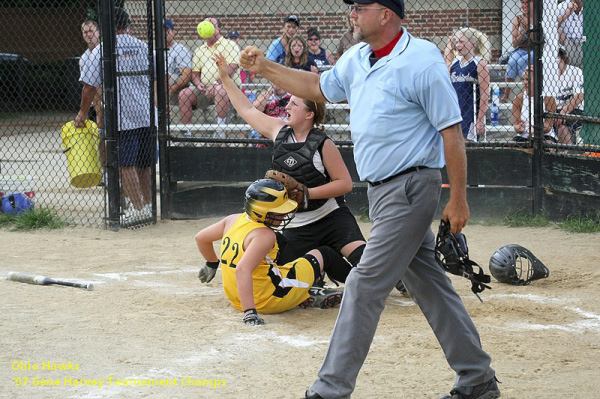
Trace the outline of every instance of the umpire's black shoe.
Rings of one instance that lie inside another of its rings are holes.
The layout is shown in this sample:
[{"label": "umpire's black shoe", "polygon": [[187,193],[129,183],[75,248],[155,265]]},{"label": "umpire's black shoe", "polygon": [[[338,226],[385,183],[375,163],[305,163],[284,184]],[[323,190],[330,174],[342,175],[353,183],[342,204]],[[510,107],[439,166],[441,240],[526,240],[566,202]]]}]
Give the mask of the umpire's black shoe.
[{"label": "umpire's black shoe", "polygon": [[497,380],[495,377],[483,383],[476,386],[460,386],[453,389],[450,393],[450,395],[444,395],[439,399],[495,399],[500,397],[500,391],[497,384]]},{"label": "umpire's black shoe", "polygon": [[324,399],[324,398],[314,391],[309,388],[309,389],[306,390],[305,395],[305,399]]}]

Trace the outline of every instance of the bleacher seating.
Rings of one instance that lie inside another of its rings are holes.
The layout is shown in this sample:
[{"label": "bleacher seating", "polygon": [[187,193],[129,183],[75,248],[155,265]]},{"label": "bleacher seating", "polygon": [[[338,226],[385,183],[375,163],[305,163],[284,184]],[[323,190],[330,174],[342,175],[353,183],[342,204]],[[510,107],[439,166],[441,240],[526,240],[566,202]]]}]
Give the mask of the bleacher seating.
[{"label": "bleacher seating", "polygon": [[[194,133],[195,137],[215,137],[216,130],[223,130],[228,133],[228,137],[245,137],[249,138],[252,128],[241,119],[231,106],[228,115],[228,123],[219,127],[216,123],[216,112],[213,106],[202,109],[195,110],[192,123],[185,125],[180,123],[178,109],[175,105],[172,109],[170,129],[171,135],[181,137],[185,131],[190,130]],[[324,127],[329,136],[336,141],[350,141],[350,126],[347,120],[347,112],[350,108],[348,104],[333,104],[327,103],[327,122]],[[499,108],[499,126],[486,125],[486,141],[505,141],[514,135],[512,124],[512,103],[500,103]],[[501,88],[507,87],[515,88],[519,90],[512,90],[512,96],[517,95],[521,86],[521,82],[512,82],[508,83],[504,81],[504,75],[505,65],[497,64],[487,64],[490,71],[490,92],[494,84]],[[265,79],[259,82],[242,84],[243,89],[261,91],[267,90],[270,85]],[[488,122],[490,118],[488,109]]]}]

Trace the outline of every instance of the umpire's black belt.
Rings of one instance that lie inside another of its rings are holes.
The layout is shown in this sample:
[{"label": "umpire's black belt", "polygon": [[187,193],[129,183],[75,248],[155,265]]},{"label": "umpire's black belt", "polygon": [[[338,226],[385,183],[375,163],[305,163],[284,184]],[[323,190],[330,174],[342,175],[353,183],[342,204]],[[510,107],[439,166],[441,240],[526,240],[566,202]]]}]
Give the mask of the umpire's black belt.
[{"label": "umpire's black belt", "polygon": [[414,166],[416,167],[411,167],[404,170],[394,175],[389,177],[382,180],[373,182],[369,181],[368,182],[371,187],[375,187],[381,185],[390,181],[402,175],[429,168],[425,166]]}]

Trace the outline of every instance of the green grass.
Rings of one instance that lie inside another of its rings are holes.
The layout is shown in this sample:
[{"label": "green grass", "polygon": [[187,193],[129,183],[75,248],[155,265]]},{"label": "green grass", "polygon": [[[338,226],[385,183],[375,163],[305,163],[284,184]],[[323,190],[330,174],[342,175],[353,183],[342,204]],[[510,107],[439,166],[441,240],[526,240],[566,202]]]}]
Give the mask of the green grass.
[{"label": "green grass", "polygon": [[542,213],[534,217],[528,211],[522,210],[510,213],[501,219],[496,218],[494,219],[470,220],[468,224],[475,224],[487,226],[527,227],[549,227],[556,228],[573,233],[596,233],[600,232],[600,210],[595,215],[587,216],[576,215],[570,216],[563,222],[552,222],[546,213]]},{"label": "green grass", "polygon": [[38,229],[56,229],[64,227],[65,223],[61,221],[54,210],[50,208],[38,207],[33,210],[17,215],[12,215],[0,213],[0,228],[7,229],[13,231],[26,231]]},{"label": "green grass", "polygon": [[552,224],[547,215],[543,213],[535,216],[524,210],[521,210],[510,213],[504,217],[503,224],[509,227],[548,227]]},{"label": "green grass", "polygon": [[600,232],[600,210],[594,216],[588,217],[579,216],[579,215],[574,216],[570,216],[563,222],[558,224],[558,228],[569,232],[576,233],[595,233]]},{"label": "green grass", "polygon": [[[543,212],[534,217],[529,211],[523,210],[519,210],[508,214],[503,218],[469,219],[469,225],[496,226],[519,227],[549,227],[556,228],[573,233],[596,233],[600,232],[600,210],[594,215],[585,216],[577,215],[570,216],[563,222],[552,222],[548,217],[547,213]],[[357,218],[362,222],[369,222],[368,209],[364,207]]]}]

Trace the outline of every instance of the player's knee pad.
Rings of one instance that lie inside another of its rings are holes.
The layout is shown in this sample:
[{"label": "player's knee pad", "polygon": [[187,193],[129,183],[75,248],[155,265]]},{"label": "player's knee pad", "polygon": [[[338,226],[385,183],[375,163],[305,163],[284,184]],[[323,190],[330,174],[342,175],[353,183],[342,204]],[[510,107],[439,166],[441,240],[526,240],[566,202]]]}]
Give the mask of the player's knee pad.
[{"label": "player's knee pad", "polygon": [[361,258],[363,253],[366,246],[366,244],[362,244],[362,245],[358,247],[348,256],[348,260],[352,266],[352,267],[356,267],[358,264]]},{"label": "player's knee pad", "polygon": [[316,249],[323,255],[324,265],[324,270],[329,278],[333,280],[341,282],[345,282],[346,278],[351,270],[351,266],[342,255],[330,247],[328,246],[322,246]]},{"label": "player's knee pad", "polygon": [[320,278],[321,274],[320,266],[318,261],[314,255],[311,254],[307,254],[303,256],[303,257],[308,260],[311,265],[313,269],[314,275],[314,281],[316,281]]}]

